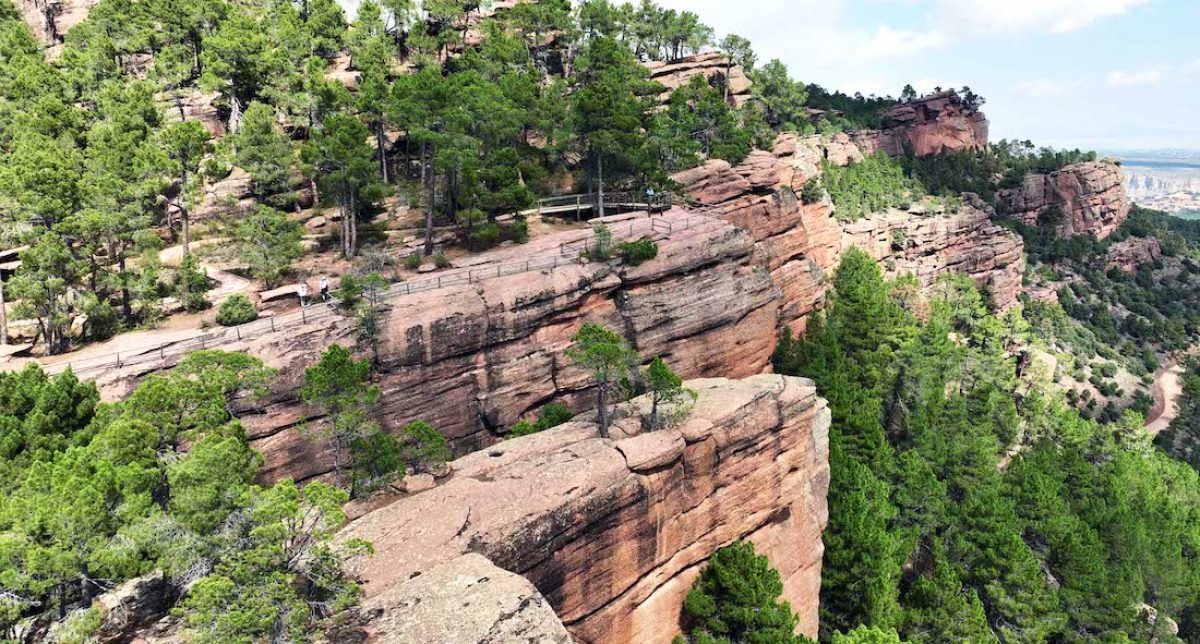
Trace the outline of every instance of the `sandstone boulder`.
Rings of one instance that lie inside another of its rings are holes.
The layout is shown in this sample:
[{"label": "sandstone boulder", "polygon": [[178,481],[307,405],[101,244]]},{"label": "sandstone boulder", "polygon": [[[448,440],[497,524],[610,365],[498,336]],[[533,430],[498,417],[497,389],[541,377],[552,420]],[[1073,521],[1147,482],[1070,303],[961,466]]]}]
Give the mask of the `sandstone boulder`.
[{"label": "sandstone boulder", "polygon": [[853,135],[854,141],[866,155],[881,151],[893,156],[901,156],[907,147],[920,156],[939,153],[981,148],[987,145],[989,124],[984,114],[965,102],[955,91],[951,90],[898,105],[883,112],[883,129],[860,131]]},{"label": "sandstone boulder", "polygon": [[164,616],[173,604],[174,590],[162,571],[156,571],[147,575],[126,581],[115,589],[96,598],[93,605],[102,614],[102,621],[96,633],[97,639],[101,642],[129,641],[137,631],[154,623]]},{"label": "sandstone boulder", "polygon": [[723,53],[716,51],[698,53],[676,61],[652,61],[645,64],[650,71],[650,79],[662,85],[665,89],[660,98],[664,104],[669,100],[672,92],[690,82],[694,77],[703,75],[710,85],[724,90],[728,86],[729,103],[739,106],[751,99],[751,82],[740,65],[730,65],[729,60]]},{"label": "sandstone boulder", "polygon": [[545,599],[527,579],[501,569],[479,554],[463,554],[366,600],[358,610],[365,621],[362,630],[369,644],[411,644],[415,643],[462,644],[515,644],[520,643],[571,644],[572,638]]}]

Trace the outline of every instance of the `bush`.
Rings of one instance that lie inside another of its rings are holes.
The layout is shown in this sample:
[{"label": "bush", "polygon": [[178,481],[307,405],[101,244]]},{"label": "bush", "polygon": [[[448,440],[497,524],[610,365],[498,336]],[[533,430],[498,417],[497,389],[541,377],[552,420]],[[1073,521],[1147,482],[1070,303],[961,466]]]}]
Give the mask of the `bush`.
[{"label": "bush", "polygon": [[473,251],[481,251],[489,249],[499,244],[502,239],[502,231],[500,226],[492,221],[481,225],[468,235],[468,248]]},{"label": "bush", "polygon": [[658,246],[653,240],[643,239],[633,242],[622,242],[617,245],[617,250],[625,260],[631,265],[636,266],[655,258],[658,253]]},{"label": "bush", "polygon": [[418,251],[414,251],[405,258],[404,263],[405,267],[410,270],[417,270],[420,266],[422,262],[422,254]]},{"label": "bush", "polygon": [[246,295],[239,293],[231,296],[223,302],[219,308],[216,320],[218,324],[227,327],[241,325],[258,319],[258,314],[252,302]]},{"label": "bush", "polygon": [[508,433],[508,438],[512,439],[537,433],[562,424],[572,419],[574,414],[564,405],[558,404],[549,404],[541,410],[536,421],[523,420],[514,425]]},{"label": "bush", "polygon": [[200,270],[198,261],[194,255],[189,255],[183,262],[178,271],[176,282],[176,292],[185,309],[189,312],[197,312],[209,308],[209,303],[205,294],[209,289],[208,279],[204,272]]},{"label": "bush", "polygon": [[506,239],[522,244],[528,242],[529,238],[529,232],[527,220],[523,216],[515,219],[515,221],[504,229],[504,235]]},{"label": "bush", "polygon": [[401,457],[414,471],[418,471],[431,465],[444,463],[450,459],[451,455],[449,446],[445,438],[433,427],[423,421],[416,421],[401,429],[399,440],[401,452]]},{"label": "bush", "polygon": [[802,189],[801,196],[802,202],[806,204],[813,204],[818,203],[824,199],[826,193],[819,177],[813,176],[806,181]]},{"label": "bush", "polygon": [[433,256],[435,266],[439,269],[443,269],[450,268],[452,264],[448,257],[443,253],[439,252]]}]

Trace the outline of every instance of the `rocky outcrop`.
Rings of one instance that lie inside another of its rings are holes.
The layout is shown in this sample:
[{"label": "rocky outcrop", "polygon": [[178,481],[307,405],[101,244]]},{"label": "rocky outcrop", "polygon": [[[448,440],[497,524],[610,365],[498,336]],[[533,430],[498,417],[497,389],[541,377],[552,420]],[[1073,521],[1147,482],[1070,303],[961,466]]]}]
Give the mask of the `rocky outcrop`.
[{"label": "rocky outcrop", "polygon": [[651,61],[645,64],[650,71],[650,79],[662,85],[665,89],[660,98],[664,104],[668,101],[672,92],[690,82],[692,78],[703,75],[709,84],[723,90],[728,89],[728,99],[731,104],[741,106],[751,99],[751,82],[741,67],[735,64],[731,65],[728,57],[720,52],[713,51],[700,53],[674,61]]},{"label": "rocky outcrop", "polygon": [[879,260],[889,277],[912,272],[925,287],[932,286],[938,277],[951,273],[965,274],[973,278],[979,286],[991,294],[993,303],[1003,310],[1016,304],[1022,288],[1025,260],[1022,240],[1018,235],[993,223],[987,206],[975,198],[956,211],[920,206],[904,211],[894,210],[842,225],[842,249],[857,247]]},{"label": "rocky outcrop", "polygon": [[496,567],[486,558],[477,554],[465,554],[425,571],[366,600],[356,611],[363,622],[359,630],[369,644],[411,644],[419,642],[452,642],[456,644],[499,644],[523,642],[546,644],[571,644],[571,637],[550,606],[533,585],[524,578]]},{"label": "rocky outcrop", "polygon": [[[392,299],[383,314],[379,385],[383,393],[376,418],[392,431],[420,418],[441,429],[459,453],[484,447],[529,413],[556,399],[583,410],[591,402],[589,377],[564,355],[573,335],[586,320],[621,330],[644,357],[663,356],[683,378],[709,375],[746,376],[767,372],[779,322],[780,295],[769,274],[754,265],[756,243],[747,232],[719,220],[680,210],[667,213],[657,222],[658,258],[636,267],[583,262],[559,255],[559,245],[589,235],[583,230],[541,237],[528,244],[476,256],[477,265],[442,275],[446,286]],[[316,443],[304,439],[297,428],[314,413],[297,403],[303,372],[330,343],[355,344],[354,320],[332,315],[281,326],[277,332],[240,340],[231,332],[205,346],[247,351],[282,371],[265,403],[248,404],[243,417],[253,444],[266,458],[265,476],[270,479],[288,476],[303,479],[326,473],[330,462]],[[179,358],[167,352],[163,360],[150,355],[139,366],[107,367],[98,374],[98,385],[110,399],[124,395],[145,375],[170,366]],[[631,225],[642,235],[652,230],[643,217],[609,219],[615,234],[625,237]],[[530,258],[557,263],[528,271],[509,272]]]},{"label": "rocky outcrop", "polygon": [[1136,272],[1141,266],[1153,263],[1161,258],[1163,254],[1161,244],[1155,237],[1132,237],[1126,240],[1112,244],[1106,253],[1106,268],[1111,269],[1115,268],[1128,274]]},{"label": "rocky outcrop", "polygon": [[853,136],[854,142],[866,154],[883,151],[892,156],[899,156],[909,148],[918,156],[983,148],[988,144],[989,123],[985,115],[974,106],[968,104],[955,91],[951,90],[894,106],[882,113],[883,129],[857,132]]},{"label": "rocky outcrop", "polygon": [[100,2],[98,0],[17,0],[16,4],[35,37],[45,45],[50,46],[60,43],[69,30],[85,20],[91,8]]},{"label": "rocky outcrop", "polygon": [[[676,428],[616,440],[600,439],[587,416],[540,434],[510,441],[453,462],[453,474],[437,487],[402,499],[356,520],[343,535],[373,542],[374,554],[360,566],[368,607],[394,605],[391,596],[454,563],[466,552],[478,553],[503,569],[523,576],[544,596],[579,643],[666,644],[678,632],[682,600],[708,558],[719,548],[740,539],[750,539],[781,573],[785,597],[800,616],[803,633],[816,636],[823,530],[827,517],[829,411],[808,380],[766,375],[736,381],[721,379],[687,382],[700,395],[690,416]],[[436,605],[462,605],[460,620],[471,625],[492,623],[499,600],[488,589],[471,590],[468,579],[452,589],[436,583],[425,584]],[[617,428],[613,436],[625,435],[640,425],[632,421]],[[480,602],[463,597],[478,591]]]},{"label": "rocky outcrop", "polygon": [[862,150],[843,133],[832,138],[780,136],[772,153],[756,151],[736,168],[719,159],[672,177],[710,214],[748,231],[756,242],[756,263],[769,271],[782,296],[781,322],[802,333],[811,314],[823,306],[827,278],[845,249],[858,245],[889,268],[890,273],[913,272],[928,286],[938,275],[961,271],[992,292],[996,304],[1004,309],[1016,303],[1024,267],[1023,244],[1019,236],[990,222],[990,208],[972,196],[958,212],[921,206],[908,211],[894,211],[852,223],[838,222],[828,197],[804,203],[804,184],[820,175],[823,161],[842,166],[862,159]]},{"label": "rocky outcrop", "polygon": [[1002,191],[998,196],[1001,209],[1030,225],[1055,225],[1061,238],[1088,233],[1099,239],[1105,238],[1120,226],[1128,216],[1131,206],[1126,193],[1120,163],[1111,159],[1070,165],[1049,174],[1029,174],[1021,186]]}]

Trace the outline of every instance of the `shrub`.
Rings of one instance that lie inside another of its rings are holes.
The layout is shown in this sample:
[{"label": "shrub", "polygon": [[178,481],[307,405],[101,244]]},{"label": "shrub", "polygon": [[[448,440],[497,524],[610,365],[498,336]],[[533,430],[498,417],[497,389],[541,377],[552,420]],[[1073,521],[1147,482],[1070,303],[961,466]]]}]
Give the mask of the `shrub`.
[{"label": "shrub", "polygon": [[423,421],[415,421],[402,429],[399,439],[401,447],[403,460],[416,471],[434,464],[444,463],[450,459],[451,455],[447,441],[436,429]]},{"label": "shrub", "polygon": [[564,405],[558,404],[549,404],[541,410],[536,421],[523,420],[514,425],[510,430],[508,438],[516,438],[537,433],[562,424],[570,420],[573,416],[572,412]]},{"label": "shrub", "polygon": [[683,608],[684,615],[693,627],[690,634],[693,641],[767,642],[794,643],[798,641],[794,633],[798,619],[787,601],[781,599],[783,586],[779,573],[772,567],[765,556],[757,555],[751,542],[740,541],[716,551],[687,595]]},{"label": "shrub", "polygon": [[818,203],[824,199],[826,192],[819,177],[813,176],[806,181],[802,189],[801,196],[802,202],[806,204],[813,204]]},{"label": "shrub", "polygon": [[468,239],[468,248],[474,251],[481,251],[489,249],[499,244],[502,239],[502,232],[501,228],[497,223],[489,222],[481,225],[469,234]]},{"label": "shrub", "polygon": [[231,296],[223,302],[219,308],[216,320],[218,324],[228,327],[244,324],[258,319],[258,314],[251,300],[244,294],[239,293]]},{"label": "shrub", "polygon": [[190,312],[197,312],[208,308],[209,304],[205,295],[209,287],[208,278],[200,268],[195,255],[189,255],[183,262],[179,268],[176,280],[176,292],[185,309]]},{"label": "shrub", "polygon": [[658,246],[654,241],[647,239],[644,239],[633,242],[622,242],[617,245],[617,250],[625,260],[631,265],[636,266],[655,258],[658,253]]},{"label": "shrub", "polygon": [[422,262],[422,254],[418,251],[414,251],[405,258],[404,263],[405,267],[411,270],[417,270],[420,266]]},{"label": "shrub", "polygon": [[515,221],[504,229],[504,235],[506,239],[522,244],[528,242],[529,238],[528,221],[522,216],[515,219]]},{"label": "shrub", "polygon": [[435,266],[439,269],[443,269],[450,268],[452,264],[448,257],[443,253],[439,252],[433,256]]}]

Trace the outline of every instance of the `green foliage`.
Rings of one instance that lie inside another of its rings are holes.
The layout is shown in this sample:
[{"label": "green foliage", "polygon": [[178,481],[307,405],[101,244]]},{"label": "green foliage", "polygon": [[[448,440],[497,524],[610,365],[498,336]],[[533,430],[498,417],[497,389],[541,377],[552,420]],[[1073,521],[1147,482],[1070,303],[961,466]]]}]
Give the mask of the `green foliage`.
[{"label": "green foliage", "polygon": [[537,433],[564,423],[572,419],[573,415],[569,408],[560,404],[552,403],[541,409],[536,420],[532,422],[525,420],[520,421],[511,428],[506,437],[512,439]]},{"label": "green foliage", "polygon": [[900,164],[884,153],[880,152],[864,158],[861,162],[842,167],[825,163],[825,187],[835,205],[837,218],[844,221],[854,221],[912,201],[923,194],[920,186],[906,177]]},{"label": "green foliage", "polygon": [[231,139],[235,150],[234,159],[237,165],[250,174],[253,193],[273,206],[284,207],[294,200],[292,185],[295,168],[294,152],[291,143],[278,124],[275,110],[269,105],[259,102],[252,102],[245,110],[240,129]]},{"label": "green foliage", "polygon": [[303,238],[303,228],[300,223],[289,219],[287,215],[268,206],[256,205],[240,218],[234,230],[234,235],[237,245],[238,258],[247,265],[251,276],[262,281],[267,288],[274,288],[291,268],[292,264],[304,254],[300,243]]},{"label": "green foliage", "polygon": [[649,416],[643,420],[645,424],[651,430],[661,429],[679,420],[690,411],[697,398],[697,393],[684,387],[682,379],[674,373],[661,357],[655,357],[645,369],[642,378],[651,396],[651,408]]},{"label": "green foliage", "polygon": [[607,438],[612,419],[614,402],[630,390],[630,381],[639,359],[636,353],[622,336],[615,332],[595,323],[588,322],[584,324],[573,338],[573,343],[567,354],[575,363],[591,373],[596,399],[597,423],[601,438]]},{"label": "green foliage", "polygon": [[817,176],[813,176],[806,180],[801,193],[801,199],[804,204],[814,204],[819,203],[826,197],[826,192],[821,178]]},{"label": "green foliage", "polygon": [[230,296],[220,305],[216,319],[217,323],[223,326],[238,326],[258,319],[258,313],[252,302],[246,295],[239,293]]},{"label": "green foliage", "polygon": [[777,59],[773,59],[760,69],[751,71],[752,90],[755,96],[762,104],[765,112],[764,117],[767,123],[776,131],[802,131],[808,123],[808,117],[805,110],[809,95],[808,89],[804,84],[792,80],[786,66]]},{"label": "green foliage", "polygon": [[683,608],[685,621],[692,624],[686,641],[699,643],[740,642],[756,642],[776,644],[799,644],[807,640],[794,634],[798,621],[789,604],[780,598],[783,592],[783,585],[777,570],[773,569],[765,556],[757,555],[751,542],[740,541],[716,551],[687,595]]},{"label": "green foliage", "polygon": [[658,247],[657,243],[649,239],[643,239],[632,242],[623,242],[616,244],[617,251],[629,265],[637,266],[657,257],[658,253]]},{"label": "green foliage", "polygon": [[324,418],[306,428],[311,439],[325,442],[330,454],[332,471],[339,485],[349,490],[352,497],[358,497],[371,491],[376,476],[365,482],[361,473],[365,470],[373,473],[378,470],[377,461],[389,461],[387,453],[391,448],[378,438],[383,429],[369,417],[370,409],[379,401],[380,388],[369,384],[371,365],[369,360],[355,361],[349,350],[339,345],[332,345],[323,353],[319,362],[305,370],[305,379],[300,394],[302,400],[324,412]]},{"label": "green foliage", "polygon": [[[908,641],[1050,641],[1075,638],[1118,641],[1140,637],[1144,627],[1131,608],[1144,601],[1181,620],[1182,636],[1195,631],[1190,607],[1196,602],[1195,551],[1177,547],[1196,538],[1194,527],[1178,519],[1200,511],[1200,475],[1149,449],[1135,417],[1106,427],[1082,419],[1051,392],[1037,389],[1020,394],[1015,362],[1005,349],[1024,334],[1019,312],[993,316],[967,279],[944,280],[932,291],[927,323],[910,316],[895,301],[903,292],[886,282],[870,258],[852,251],[837,270],[827,315],[812,320],[803,342],[785,333],[772,359],[777,371],[812,377],[831,408],[829,519],[822,584],[822,632],[828,636],[864,625],[885,632],[892,629]],[[1013,457],[1005,474],[997,465],[1021,427],[1028,450]]]},{"label": "green foliage", "polygon": [[208,308],[210,304],[206,296],[207,291],[211,288],[208,278],[195,255],[190,255],[184,258],[176,274],[175,292],[185,309],[191,312],[197,312]]},{"label": "green foliage", "polygon": [[703,75],[698,75],[686,84],[672,92],[668,107],[655,116],[649,133],[651,153],[655,156],[662,170],[668,173],[696,166],[708,158],[721,158],[737,164],[751,152],[752,135],[743,122],[744,114],[730,108],[720,89],[711,86]]},{"label": "green foliage", "polygon": [[613,245],[613,235],[611,230],[605,223],[598,223],[593,228],[593,234],[591,242],[586,252],[589,260],[596,261],[606,261],[610,259],[612,255]]},{"label": "green foliage", "polygon": [[451,455],[448,443],[441,433],[427,423],[420,421],[415,421],[401,430],[399,439],[405,462],[410,467],[416,470],[443,463],[450,459]]}]

